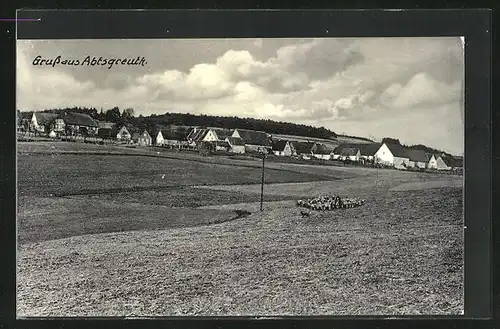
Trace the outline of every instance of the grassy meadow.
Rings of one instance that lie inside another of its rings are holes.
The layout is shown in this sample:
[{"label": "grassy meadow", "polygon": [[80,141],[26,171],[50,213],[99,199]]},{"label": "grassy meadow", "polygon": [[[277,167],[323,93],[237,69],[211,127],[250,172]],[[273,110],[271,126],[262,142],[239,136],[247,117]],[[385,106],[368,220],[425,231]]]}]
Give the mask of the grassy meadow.
[{"label": "grassy meadow", "polygon": [[[107,146],[87,145],[88,150],[77,154],[77,145],[67,143],[19,143],[18,148],[18,316],[96,316],[221,315],[343,315],[460,314],[463,308],[462,250],[463,246],[462,195],[461,178],[445,175],[364,168],[291,164],[267,162],[264,212],[259,211],[261,169],[259,161],[156,152]],[[296,199],[332,193],[366,199],[363,207],[327,212],[311,212],[310,217],[303,218],[295,205]],[[240,217],[236,210],[250,211],[248,216]]]}]

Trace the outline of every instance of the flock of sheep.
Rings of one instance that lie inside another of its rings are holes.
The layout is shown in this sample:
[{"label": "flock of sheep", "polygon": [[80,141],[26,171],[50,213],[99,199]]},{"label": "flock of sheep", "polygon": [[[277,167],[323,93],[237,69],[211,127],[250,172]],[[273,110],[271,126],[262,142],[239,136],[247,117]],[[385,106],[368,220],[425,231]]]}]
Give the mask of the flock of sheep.
[{"label": "flock of sheep", "polygon": [[297,206],[302,207],[313,210],[321,210],[321,211],[338,209],[347,208],[351,208],[360,206],[364,204],[365,200],[352,198],[340,198],[342,197],[331,195],[333,196],[322,196],[310,199],[297,201]]}]

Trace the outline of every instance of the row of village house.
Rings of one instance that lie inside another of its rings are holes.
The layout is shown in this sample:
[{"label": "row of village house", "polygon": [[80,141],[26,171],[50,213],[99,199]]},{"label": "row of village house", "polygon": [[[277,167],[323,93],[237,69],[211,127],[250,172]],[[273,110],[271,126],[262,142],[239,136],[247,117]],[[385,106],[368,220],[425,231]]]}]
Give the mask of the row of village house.
[{"label": "row of village house", "polygon": [[[265,132],[242,129],[235,129],[187,127],[182,128],[189,128],[186,133],[179,133],[178,127],[172,126],[159,128],[154,132],[145,131],[140,132],[129,126],[116,127],[115,123],[105,122],[97,122],[86,114],[70,113],[59,115],[48,113],[33,113],[30,124],[37,130],[55,138],[59,133],[78,135],[80,131],[85,131],[91,135],[98,136],[104,139],[114,139],[125,143],[134,142],[140,145],[168,146],[178,148],[206,148],[216,151],[222,151],[241,154],[251,152],[258,152],[271,153],[277,156],[295,156],[307,159],[337,160],[364,163],[376,163],[394,167],[398,169],[414,168],[444,170],[450,170],[463,167],[463,158],[440,154],[429,154],[422,150],[410,149],[397,144],[380,143],[342,144],[332,149],[323,144],[315,142],[303,142],[278,139],[273,139],[271,135]],[[48,121],[53,122],[50,126],[50,132],[44,131]]]}]

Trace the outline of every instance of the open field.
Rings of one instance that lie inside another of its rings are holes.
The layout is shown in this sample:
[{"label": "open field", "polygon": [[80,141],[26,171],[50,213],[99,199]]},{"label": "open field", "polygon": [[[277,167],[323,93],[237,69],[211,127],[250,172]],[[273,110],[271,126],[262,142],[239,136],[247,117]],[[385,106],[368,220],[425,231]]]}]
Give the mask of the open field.
[{"label": "open field", "polygon": [[[18,158],[19,200],[18,231],[18,316],[96,316],[215,315],[434,314],[459,314],[462,310],[462,242],[463,226],[461,177],[434,174],[363,168],[267,163],[264,212],[258,211],[260,195],[260,162],[251,160],[219,158],[204,158],[194,154],[182,159],[128,155],[56,154],[51,145],[25,147]],[[302,218],[294,202],[299,198],[332,193],[366,199],[363,207],[327,212],[311,212],[310,217]],[[246,210],[252,213],[238,219],[235,210]],[[110,152],[120,152],[119,148],[111,147]]]}]

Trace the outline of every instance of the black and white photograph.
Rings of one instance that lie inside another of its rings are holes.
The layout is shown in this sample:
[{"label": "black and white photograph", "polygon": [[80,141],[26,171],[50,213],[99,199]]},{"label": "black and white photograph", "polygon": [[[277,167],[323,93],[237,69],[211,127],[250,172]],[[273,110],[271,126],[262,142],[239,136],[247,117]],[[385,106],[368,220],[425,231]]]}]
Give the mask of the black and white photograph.
[{"label": "black and white photograph", "polygon": [[437,37],[210,38],[16,40],[17,173],[17,244],[16,305],[17,317],[297,316],[384,315],[462,315],[464,311],[464,147],[465,38],[458,35]]}]

